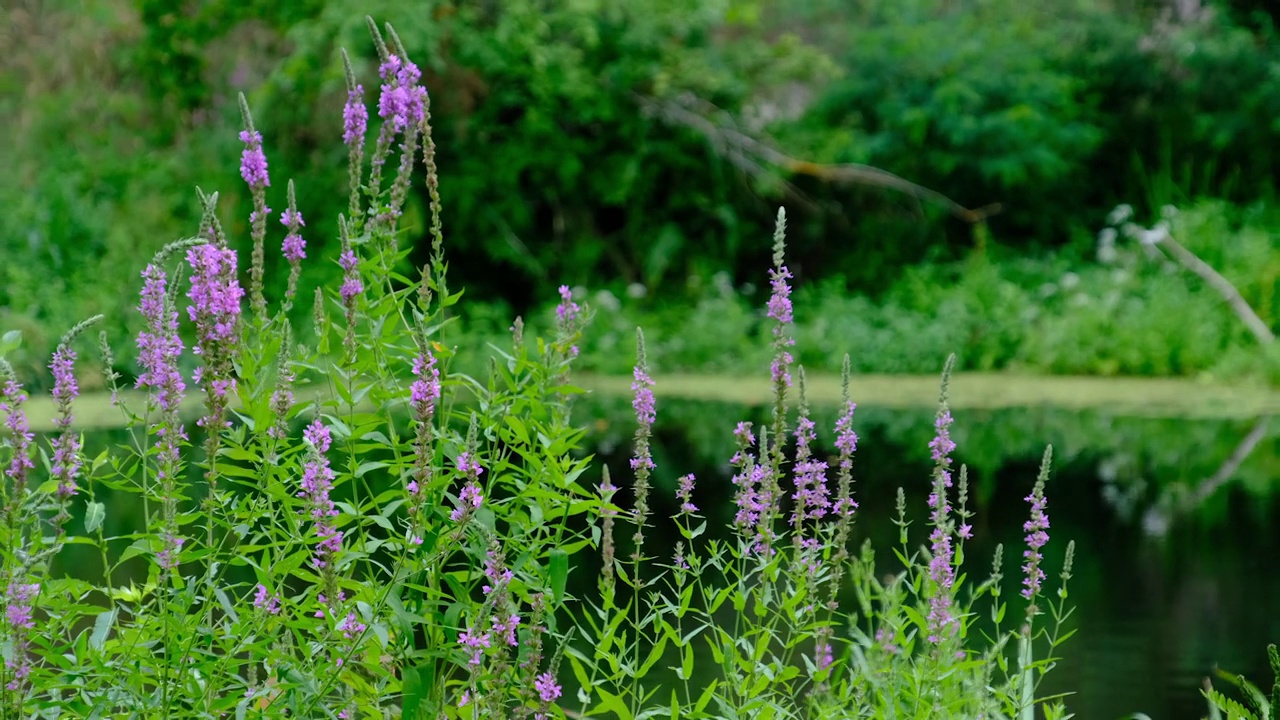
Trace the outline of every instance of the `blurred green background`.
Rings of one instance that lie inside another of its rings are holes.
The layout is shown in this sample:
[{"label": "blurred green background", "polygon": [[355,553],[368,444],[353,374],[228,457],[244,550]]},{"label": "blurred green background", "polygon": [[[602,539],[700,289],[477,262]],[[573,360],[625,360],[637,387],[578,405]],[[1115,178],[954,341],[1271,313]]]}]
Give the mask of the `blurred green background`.
[{"label": "blurred green background", "polygon": [[[861,371],[932,372],[950,350],[965,369],[1108,375],[1166,375],[1277,382],[1280,366],[1199,278],[1152,258],[1121,231],[1113,246],[1098,243],[1113,207],[1127,202],[1143,227],[1168,218],[1174,236],[1224,273],[1273,330],[1280,312],[1280,219],[1273,168],[1280,129],[1280,56],[1272,2],[1217,0],[664,0],[624,3],[593,0],[391,1],[378,5],[379,19],[394,22],[431,93],[452,283],[469,291],[467,332],[496,337],[517,313],[544,322],[557,285],[571,284],[597,311],[582,357],[587,370],[626,371],[634,326],[651,327],[657,369],[735,372],[755,366],[773,214],[783,204],[791,215],[791,266],[803,291],[797,335],[802,363],[833,370],[847,349]],[[94,312],[104,312],[127,374],[139,270],[161,244],[193,233],[199,218],[194,186],[221,193],[224,223],[242,250],[247,246],[248,197],[237,171],[238,92],[245,92],[263,134],[273,180],[267,204],[282,211],[286,179],[295,179],[309,245],[302,292],[336,279],[336,215],[345,207],[346,155],[340,141],[344,87],[338,48],[348,49],[371,102],[377,97],[376,60],[362,20],[369,7],[353,0],[169,2],[165,0],[10,1],[0,11],[6,60],[0,66],[5,171],[0,178],[0,326],[25,332],[19,372],[37,387],[48,383],[42,368],[63,329]],[[976,226],[914,195],[847,181],[751,150],[758,147],[813,164],[863,163],[891,172],[972,208],[1000,202],[1002,210]],[[419,263],[427,259],[421,182],[402,223]],[[270,252],[268,292],[282,293],[285,265]],[[285,235],[273,220],[269,244]]]}]

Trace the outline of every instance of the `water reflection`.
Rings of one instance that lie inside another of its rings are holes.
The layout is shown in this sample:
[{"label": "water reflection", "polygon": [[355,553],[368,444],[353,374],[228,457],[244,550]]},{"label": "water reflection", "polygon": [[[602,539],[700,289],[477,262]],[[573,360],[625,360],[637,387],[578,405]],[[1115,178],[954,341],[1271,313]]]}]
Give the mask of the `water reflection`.
[{"label": "water reflection", "polygon": [[[1055,468],[1047,490],[1053,538],[1045,557],[1054,588],[1067,538],[1076,540],[1078,552],[1070,592],[1077,634],[1064,645],[1062,662],[1046,679],[1046,693],[1074,692],[1068,707],[1081,718],[1121,718],[1138,711],[1160,718],[1202,718],[1207,710],[1200,696],[1201,682],[1218,666],[1241,672],[1255,682],[1271,683],[1265,663],[1265,645],[1280,638],[1280,534],[1271,529],[1280,513],[1280,452],[1269,420],[1196,420],[1117,417],[1104,412],[1027,408],[956,412],[956,458],[969,465],[978,504],[974,541],[966,546],[971,574],[985,574],[997,543],[1018,548],[1027,507],[1022,499],[1031,487],[1044,444],[1054,444]],[[881,567],[890,568],[897,529],[891,524],[896,487],[903,485],[919,531],[925,518],[932,414],[928,411],[860,409],[854,424],[861,437],[855,469],[860,504],[857,542],[870,537],[879,551]],[[654,452],[658,467],[655,483],[668,506],[654,506],[658,517],[676,511],[671,496],[676,478],[689,471],[699,475],[698,504],[722,524],[730,518],[725,502],[732,494],[726,460],[733,454],[731,428],[737,420],[765,421],[766,409],[725,403],[664,400],[659,410]],[[595,399],[578,405],[578,414],[592,420],[592,442],[617,479],[626,477],[632,427],[626,400]],[[1006,597],[1016,596],[1019,580],[1015,563],[1008,562]],[[819,427],[831,428],[836,415],[817,412]],[[829,432],[822,439],[825,452],[834,453]]]}]

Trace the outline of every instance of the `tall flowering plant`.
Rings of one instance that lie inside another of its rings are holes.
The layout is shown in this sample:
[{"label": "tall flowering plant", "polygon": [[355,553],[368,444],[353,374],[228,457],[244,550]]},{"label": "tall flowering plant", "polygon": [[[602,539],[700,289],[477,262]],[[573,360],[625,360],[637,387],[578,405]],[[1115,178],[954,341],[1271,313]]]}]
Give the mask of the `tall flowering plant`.
[{"label": "tall flowering plant", "polygon": [[[309,243],[294,180],[277,201],[268,170],[272,138],[255,127],[248,101],[242,100],[240,176],[249,191],[249,259],[243,263],[221,225],[217,194],[198,193],[203,212],[196,235],[161,248],[139,277],[136,389],[119,392],[113,372],[106,379],[130,430],[129,442],[87,457],[72,411],[79,390],[75,341],[89,322],[70,332],[49,363],[58,418],[47,447],[28,428],[25,390],[0,358],[0,600],[0,717],[317,717],[560,717],[569,558],[589,542],[581,517],[597,503],[580,479],[587,466],[567,411],[573,365],[587,313],[568,298],[553,340],[519,338],[480,378],[451,371],[450,327],[459,297],[446,289],[443,226],[429,125],[429,96],[399,36],[370,22],[378,93],[370,112],[354,58],[343,54],[350,88],[340,111],[352,182],[337,248]],[[398,243],[402,208],[424,167],[430,203],[431,262],[415,269]],[[291,312],[300,277],[316,263],[334,263],[342,278],[316,297],[313,326],[295,333]],[[266,248],[282,253],[282,293],[270,293]],[[96,563],[66,563],[71,545],[90,550]],[[266,221],[277,202],[284,202],[278,225]]]},{"label": "tall flowering plant", "polygon": [[[631,508],[614,505],[616,489],[605,472],[595,519],[605,578],[621,577],[624,583],[601,582],[599,604],[578,616],[577,628],[589,641],[565,651],[580,687],[573,710],[582,716],[631,718],[655,715],[696,718],[770,717],[997,718],[1066,717],[1062,704],[1041,699],[1036,690],[1052,659],[1035,656],[1061,644],[1071,547],[1050,626],[1032,629],[1044,578],[1042,549],[1048,541],[1045,490],[1049,475],[1049,453],[1031,495],[1023,580],[1027,625],[1006,634],[998,631],[1006,609],[1000,595],[1001,549],[997,549],[990,578],[975,585],[965,582],[963,543],[973,535],[966,468],[955,469],[957,445],[947,391],[954,359],[946,360],[933,438],[921,453],[933,460],[933,473],[921,483],[928,489],[928,532],[913,546],[904,491],[899,490],[900,570],[883,575],[868,544],[855,552],[855,454],[859,444],[845,356],[842,400],[830,435],[835,455],[824,455],[818,443],[821,431],[806,397],[806,375],[791,353],[791,275],[785,264],[785,214],[779,212],[767,308],[774,354],[768,373],[775,396],[765,424],[739,423],[733,433],[738,451],[727,461],[734,488],[729,541],[708,536],[691,474],[677,479],[675,524],[680,534],[674,557],[650,560],[640,552],[655,465],[650,444],[658,413],[654,380],[640,335],[633,386],[637,426]],[[630,564],[617,559],[611,531],[619,518],[637,527]],[[979,642],[971,631],[977,608],[988,602],[997,633],[989,642]],[[664,663],[676,677],[658,684],[650,677]]]}]

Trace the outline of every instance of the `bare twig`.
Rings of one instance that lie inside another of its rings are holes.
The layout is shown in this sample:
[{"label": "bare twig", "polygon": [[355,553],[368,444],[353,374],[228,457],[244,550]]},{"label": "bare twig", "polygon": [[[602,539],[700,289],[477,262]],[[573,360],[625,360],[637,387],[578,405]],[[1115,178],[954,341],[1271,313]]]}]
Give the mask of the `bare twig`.
[{"label": "bare twig", "polygon": [[1256,313],[1233,284],[1209,265],[1177,241],[1167,231],[1160,234],[1154,241],[1157,246],[1168,251],[1174,260],[1200,277],[1216,290],[1259,341],[1263,346],[1274,342],[1275,336],[1267,324]]},{"label": "bare twig", "polygon": [[692,129],[702,134],[725,159],[748,174],[759,176],[765,173],[764,165],[776,167],[788,173],[811,176],[830,182],[848,182],[890,189],[946,208],[954,216],[967,222],[976,223],[998,212],[1001,207],[999,202],[975,209],[967,208],[943,194],[876,167],[856,163],[830,164],[815,163],[790,156],[769,143],[740,130],[729,114],[706,101],[691,95],[685,95],[678,101],[636,94],[636,99],[644,110],[670,123]]}]

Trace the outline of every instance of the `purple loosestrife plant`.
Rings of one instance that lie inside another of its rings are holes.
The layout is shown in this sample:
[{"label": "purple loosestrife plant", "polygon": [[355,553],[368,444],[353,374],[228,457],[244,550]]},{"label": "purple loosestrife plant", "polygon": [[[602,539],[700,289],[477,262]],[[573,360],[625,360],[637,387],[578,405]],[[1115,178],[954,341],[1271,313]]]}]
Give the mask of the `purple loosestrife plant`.
[{"label": "purple loosestrife plant", "polygon": [[335,476],[326,457],[331,444],[330,429],[317,417],[304,431],[303,435],[308,447],[306,462],[304,466],[298,496],[304,499],[307,505],[314,535],[317,541],[312,551],[311,566],[321,574],[323,596],[334,602],[339,600],[335,562],[336,557],[341,550],[343,533],[336,528],[333,519],[338,516],[338,510],[329,495]]},{"label": "purple loosestrife plant", "polygon": [[[1022,569],[1024,574],[1022,594],[1032,605],[1039,594],[1045,574],[1040,566],[1043,559],[1041,550],[1048,542],[1049,520],[1046,511],[1047,501],[1044,492],[1044,487],[1047,480],[1052,456],[1052,448],[1048,447],[1045,452],[1038,477],[1031,493],[1025,499],[1030,505],[1030,517],[1023,527],[1027,534],[1025,539],[1027,547],[1023,554],[1025,562]],[[1029,608],[1029,613],[1035,612]]]},{"label": "purple loosestrife plant", "polygon": [[341,50],[348,94],[343,110],[343,142],[348,148],[349,186],[349,215],[353,222],[358,222],[362,219],[360,196],[364,146],[367,128],[368,112],[364,102],[364,87],[356,81],[348,52]]},{"label": "purple loosestrife plant", "polygon": [[[389,33],[398,52],[389,58],[399,60],[394,79],[394,87],[388,92],[387,85],[383,84],[379,111],[384,120],[391,125],[402,138],[399,148],[400,154],[400,165],[390,193],[390,205],[381,220],[387,230],[394,231],[396,222],[399,218],[406,198],[424,120],[427,90],[417,84],[422,76],[417,66],[409,60],[398,37],[391,29]],[[383,115],[383,104],[390,96],[390,115]],[[396,235],[392,232],[387,235],[394,242]]]},{"label": "purple loosestrife plant", "polygon": [[162,512],[159,533],[161,547],[156,553],[157,564],[171,577],[177,565],[179,553],[184,540],[178,533],[177,513],[178,481],[181,470],[181,449],[188,436],[179,418],[179,409],[186,386],[178,369],[178,361],[184,346],[178,335],[178,314],[168,284],[168,277],[161,264],[170,254],[191,247],[191,243],[173,243],[161,250],[143,273],[144,282],[139,308],[146,326],[138,335],[139,363],[145,370],[137,377],[137,387],[146,390],[150,409],[159,414],[151,425],[151,434],[157,437],[155,448],[157,489]]},{"label": "purple loosestrife plant", "polygon": [[827,484],[827,464],[813,457],[811,445],[816,439],[816,425],[809,416],[809,409],[805,398],[803,367],[800,372],[801,399],[799,416],[794,434],[796,441],[796,457],[793,469],[795,491],[792,496],[793,506],[791,521],[794,542],[798,545],[805,536],[804,525],[806,520],[818,521],[827,515],[831,506]]},{"label": "purple loosestrife plant", "polygon": [[[25,582],[18,578],[13,578],[8,583],[3,596],[5,633],[9,641],[10,651],[4,662],[5,672],[10,677],[4,688],[18,696],[17,701],[20,707],[31,669],[31,662],[28,652],[30,633],[35,627],[33,608],[34,601],[40,590],[39,584]],[[5,709],[4,704],[0,704],[0,710]]]},{"label": "purple loosestrife plant", "polygon": [[5,494],[5,524],[13,533],[19,524],[21,508],[26,499],[29,472],[34,469],[32,454],[34,436],[30,429],[29,422],[24,406],[28,396],[16,378],[9,364],[0,359],[0,375],[3,379],[3,385],[0,389],[0,412],[5,413],[5,426],[8,432],[3,441],[10,449],[9,460],[3,471],[3,490]]},{"label": "purple loosestrife plant", "polygon": [[306,243],[299,230],[306,225],[302,215],[297,209],[294,181],[290,179],[287,185],[287,209],[281,213],[280,221],[287,229],[287,234],[282,242],[282,255],[289,264],[290,270],[286,291],[284,308],[286,312],[291,306],[297,290],[297,285],[301,270],[301,261],[306,258]]},{"label": "purple loosestrife plant", "polygon": [[929,444],[935,464],[933,490],[929,497],[931,512],[930,556],[929,573],[932,584],[928,622],[928,640],[936,645],[953,636],[957,622],[952,605],[952,595],[955,578],[953,563],[953,537],[948,490],[952,486],[950,453],[955,449],[955,443],[951,441],[949,433],[952,420],[947,401],[948,386],[954,363],[954,356],[949,356],[945,365],[938,411],[935,421],[935,437]]},{"label": "purple loosestrife plant", "polygon": [[[650,449],[650,441],[653,425],[656,419],[655,401],[653,390],[654,382],[649,374],[643,332],[637,327],[637,361],[633,371],[632,389],[634,394],[633,405],[637,421],[637,429],[635,437],[635,456],[631,459],[630,464],[635,476],[634,489],[634,518],[635,526],[633,563],[638,564],[641,558],[645,527],[648,520],[649,511],[648,498],[650,476],[655,467]],[[634,580],[639,581],[638,575]]]},{"label": "purple loosestrife plant", "polygon": [[62,538],[65,522],[71,517],[68,510],[70,499],[76,492],[82,461],[82,441],[80,435],[71,431],[73,421],[72,404],[79,394],[79,388],[75,373],[76,353],[72,346],[74,340],[88,328],[101,320],[103,316],[97,315],[73,327],[61,340],[49,365],[54,381],[52,396],[58,410],[58,415],[53,422],[58,434],[52,443],[51,474],[57,481],[56,495],[60,509],[53,521],[58,537]]},{"label": "purple loosestrife plant", "polygon": [[352,247],[349,235],[349,227],[344,218],[340,217],[339,222],[341,242],[341,250],[338,263],[343,271],[343,279],[339,293],[345,313],[346,331],[344,338],[344,347],[347,363],[354,362],[356,351],[357,300],[364,291],[364,286],[358,269],[359,261]]},{"label": "purple loosestrife plant", "polygon": [[429,342],[425,337],[425,333],[420,329],[418,335],[418,352],[412,363],[413,382],[410,387],[410,404],[414,426],[414,462],[412,478],[406,485],[412,514],[416,517],[421,508],[425,492],[430,484],[434,469],[434,425],[437,405],[442,395],[440,372]]},{"label": "purple loosestrife plant", "polygon": [[250,216],[251,232],[253,243],[250,273],[250,302],[256,318],[262,323],[266,317],[266,302],[263,294],[266,222],[271,210],[266,204],[265,190],[270,184],[267,161],[262,145],[262,135],[255,130],[247,101],[242,93],[238,97],[244,130],[238,135],[245,147],[242,152],[240,169],[242,178],[249,188],[254,208]]}]

